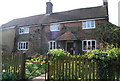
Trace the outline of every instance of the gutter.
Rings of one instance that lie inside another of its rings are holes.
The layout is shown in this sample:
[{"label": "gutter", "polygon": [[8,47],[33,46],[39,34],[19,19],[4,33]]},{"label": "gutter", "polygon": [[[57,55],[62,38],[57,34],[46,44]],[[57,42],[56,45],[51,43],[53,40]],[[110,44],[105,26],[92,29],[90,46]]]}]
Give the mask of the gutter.
[{"label": "gutter", "polygon": [[0,31],[11,29],[15,28],[17,26],[9,26],[11,27],[0,28]]},{"label": "gutter", "polygon": [[108,19],[108,16],[104,17],[98,18],[92,18],[84,19],[74,20],[70,20],[66,21],[68,20],[64,21],[59,21],[53,22],[42,24],[43,25],[48,25],[52,23],[58,23],[62,24],[66,23],[70,23],[82,21],[91,20],[99,20]]}]

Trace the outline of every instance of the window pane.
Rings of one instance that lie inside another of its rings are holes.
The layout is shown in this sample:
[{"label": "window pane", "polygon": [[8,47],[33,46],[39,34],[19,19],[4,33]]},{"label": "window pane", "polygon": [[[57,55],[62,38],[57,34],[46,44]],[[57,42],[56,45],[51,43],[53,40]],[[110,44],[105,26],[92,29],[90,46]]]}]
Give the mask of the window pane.
[{"label": "window pane", "polygon": [[54,41],[53,43],[53,49],[55,49],[56,48],[55,43]]},{"label": "window pane", "polygon": [[59,29],[60,25],[58,24],[55,25],[55,30],[58,31],[59,31]]},{"label": "window pane", "polygon": [[24,28],[21,28],[21,33],[24,33]]},{"label": "window pane", "polygon": [[88,41],[88,46],[87,47],[89,51],[91,49],[91,45],[90,42],[92,41]]},{"label": "window pane", "polygon": [[23,49],[27,48],[26,47],[26,43],[23,43]]},{"label": "window pane", "polygon": [[91,21],[91,27],[93,28],[95,23],[93,22],[95,21]]},{"label": "window pane", "polygon": [[90,45],[90,41],[88,41],[88,45]]},{"label": "window pane", "polygon": [[96,49],[95,48],[95,41],[92,41],[92,50]]},{"label": "window pane", "polygon": [[28,42],[26,42],[26,49],[28,49]]},{"label": "window pane", "polygon": [[57,30],[59,31],[60,29],[60,25],[58,24]]},{"label": "window pane", "polygon": [[22,49],[22,43],[20,43],[20,49]]},{"label": "window pane", "polygon": [[83,21],[82,23],[82,27],[85,28],[86,28],[86,21]]},{"label": "window pane", "polygon": [[27,32],[27,27],[25,27],[24,30],[24,32]]},{"label": "window pane", "polygon": [[92,21],[87,21],[87,27],[90,28],[91,22]]},{"label": "window pane", "polygon": [[83,50],[86,50],[87,44],[87,42],[85,41],[83,41]]},{"label": "window pane", "polygon": [[52,48],[52,42],[50,42],[50,51]]},{"label": "window pane", "polygon": [[52,31],[52,26],[50,26],[50,31]]}]

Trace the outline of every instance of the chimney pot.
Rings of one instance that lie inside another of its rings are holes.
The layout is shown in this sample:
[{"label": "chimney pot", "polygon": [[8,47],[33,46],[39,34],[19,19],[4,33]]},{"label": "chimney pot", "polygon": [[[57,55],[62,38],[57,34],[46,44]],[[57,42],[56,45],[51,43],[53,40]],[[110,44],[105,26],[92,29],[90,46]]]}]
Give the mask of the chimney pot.
[{"label": "chimney pot", "polygon": [[103,5],[107,7],[108,7],[108,0],[103,0]]}]

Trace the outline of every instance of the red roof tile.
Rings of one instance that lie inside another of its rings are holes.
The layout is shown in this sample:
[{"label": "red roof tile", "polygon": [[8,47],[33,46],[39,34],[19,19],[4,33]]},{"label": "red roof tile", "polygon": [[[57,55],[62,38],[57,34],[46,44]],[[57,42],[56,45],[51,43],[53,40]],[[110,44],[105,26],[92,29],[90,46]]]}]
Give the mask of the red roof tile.
[{"label": "red roof tile", "polygon": [[56,39],[57,40],[78,40],[73,33],[69,32],[67,32],[65,33]]}]

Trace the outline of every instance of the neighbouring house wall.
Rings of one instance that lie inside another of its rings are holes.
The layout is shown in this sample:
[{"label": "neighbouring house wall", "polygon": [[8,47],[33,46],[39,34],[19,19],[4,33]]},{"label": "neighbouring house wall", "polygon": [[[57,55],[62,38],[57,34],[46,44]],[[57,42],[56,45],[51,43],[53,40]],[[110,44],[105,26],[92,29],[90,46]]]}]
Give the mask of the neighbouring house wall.
[{"label": "neighbouring house wall", "polygon": [[5,30],[0,30],[0,35],[1,33],[0,37],[1,41],[0,39],[0,48],[2,44],[2,49],[3,51],[12,52],[14,47],[14,43],[15,35],[15,29],[7,29]]},{"label": "neighbouring house wall", "polygon": [[118,3],[118,25],[120,28],[120,0]]},{"label": "neighbouring house wall", "polygon": [[2,51],[2,30],[0,30],[0,51]]}]

